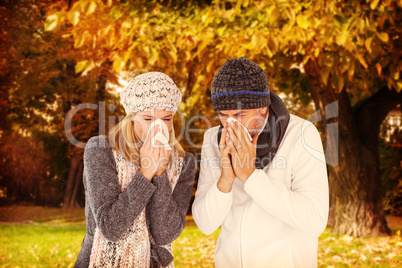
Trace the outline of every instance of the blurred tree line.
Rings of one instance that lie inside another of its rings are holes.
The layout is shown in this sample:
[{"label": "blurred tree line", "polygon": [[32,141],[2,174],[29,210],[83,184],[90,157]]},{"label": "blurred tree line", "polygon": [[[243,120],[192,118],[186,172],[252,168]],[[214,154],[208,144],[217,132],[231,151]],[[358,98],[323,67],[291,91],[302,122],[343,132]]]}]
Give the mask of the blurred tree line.
[{"label": "blurred tree line", "polygon": [[[218,121],[211,107],[209,89],[214,75],[227,59],[243,56],[255,61],[266,71],[273,91],[286,93],[289,109],[305,118],[310,114],[309,102],[313,102],[318,113],[315,117],[326,147],[331,195],[330,221],[335,233],[359,236],[391,234],[384,216],[384,197],[390,191],[380,176],[388,176],[385,166],[400,162],[400,154],[391,154],[384,158],[391,151],[379,141],[380,127],[389,111],[402,102],[400,74],[402,68],[400,15],[402,2],[394,0],[329,1],[276,1],[272,0],[250,1],[143,1],[91,0],[64,1],[10,0],[0,6],[1,46],[0,78],[2,82],[1,103],[1,185],[8,197],[51,205],[82,206],[82,147],[70,143],[65,136],[70,133],[83,144],[92,136],[106,133],[111,119],[124,115],[118,96],[107,84],[119,84],[118,76],[125,72],[130,76],[155,69],[168,74],[183,91],[183,100],[180,106],[184,119],[176,117],[174,123],[182,128],[184,123],[191,131],[184,132],[183,146],[193,153],[200,152],[191,143],[201,145],[204,131],[210,126],[200,115],[204,116],[215,126]],[[71,128],[64,130],[67,113],[81,103],[95,103],[99,109],[82,109],[74,115]],[[338,133],[327,133],[329,124],[337,124]],[[336,114],[329,108],[329,104],[336,108]]]}]

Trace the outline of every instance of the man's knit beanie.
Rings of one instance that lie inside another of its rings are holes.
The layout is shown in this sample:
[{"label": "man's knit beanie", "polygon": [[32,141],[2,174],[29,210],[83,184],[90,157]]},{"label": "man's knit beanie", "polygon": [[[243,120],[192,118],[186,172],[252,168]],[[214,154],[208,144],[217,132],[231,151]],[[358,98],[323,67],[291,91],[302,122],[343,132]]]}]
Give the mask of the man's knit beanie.
[{"label": "man's knit beanie", "polygon": [[213,111],[224,110],[251,109],[255,109],[263,107],[269,107],[271,103],[270,94],[268,87],[268,80],[266,75],[260,66],[245,57],[240,57],[242,58],[228,60],[219,70],[216,74],[213,80],[211,90]]}]

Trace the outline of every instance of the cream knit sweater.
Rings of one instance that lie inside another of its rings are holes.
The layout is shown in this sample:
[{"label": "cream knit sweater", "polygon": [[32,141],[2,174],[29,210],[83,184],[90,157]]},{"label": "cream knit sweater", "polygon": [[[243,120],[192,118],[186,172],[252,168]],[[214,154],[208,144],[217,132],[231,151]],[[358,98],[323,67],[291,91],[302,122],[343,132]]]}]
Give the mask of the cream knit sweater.
[{"label": "cream knit sweater", "polygon": [[327,172],[321,139],[317,130],[313,124],[292,114],[285,135],[272,162],[263,169],[256,169],[245,183],[236,178],[230,193],[223,193],[216,187],[221,174],[219,166],[219,150],[217,144],[217,126],[205,132],[202,152],[200,176],[192,212],[195,221],[200,230],[206,234],[210,234],[221,226],[221,230],[215,253],[215,265],[220,268],[255,267],[317,267],[317,253],[318,237],[324,230],[327,223],[329,200]]}]

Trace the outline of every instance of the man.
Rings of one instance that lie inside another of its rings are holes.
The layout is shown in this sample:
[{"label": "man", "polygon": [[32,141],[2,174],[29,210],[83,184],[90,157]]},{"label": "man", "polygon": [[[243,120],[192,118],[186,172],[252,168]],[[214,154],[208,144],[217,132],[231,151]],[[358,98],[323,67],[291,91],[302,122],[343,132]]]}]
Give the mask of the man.
[{"label": "man", "polygon": [[[201,167],[197,191],[192,209],[194,220],[201,231],[207,235],[222,227],[215,251],[215,267],[317,267],[318,236],[324,231],[327,223],[329,202],[327,172],[320,135],[314,125],[298,117],[289,114],[282,100],[274,93],[268,89],[268,80],[261,67],[244,57],[228,60],[215,75],[211,88],[213,109],[218,112],[221,125],[210,129],[205,133],[202,151]],[[251,142],[242,124],[247,129],[252,139]],[[238,122],[228,124],[227,120]]]}]

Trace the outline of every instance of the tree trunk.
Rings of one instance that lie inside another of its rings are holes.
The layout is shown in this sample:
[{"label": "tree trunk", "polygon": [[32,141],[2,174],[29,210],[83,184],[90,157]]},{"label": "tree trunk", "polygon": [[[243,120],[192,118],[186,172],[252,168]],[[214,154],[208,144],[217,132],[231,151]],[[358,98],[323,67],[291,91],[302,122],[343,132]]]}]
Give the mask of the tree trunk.
[{"label": "tree trunk", "polygon": [[[83,154],[84,150],[76,147],[72,149],[74,151],[72,159],[66,187],[63,200],[63,207],[80,207],[85,202],[81,202],[80,194],[83,186],[82,179],[83,167]],[[87,123],[87,125],[91,130],[88,138],[98,135],[107,135],[105,127],[108,123],[107,120],[105,104],[106,93],[107,73],[111,66],[111,61],[106,61],[102,66],[102,70],[96,81],[96,99],[98,107],[91,122]]]},{"label": "tree trunk", "polygon": [[68,208],[73,208],[80,207],[79,197],[82,184],[83,162],[83,153],[82,149],[80,150],[76,150],[74,155],[71,160],[71,165],[65,192],[63,200],[63,207]]},{"label": "tree trunk", "polygon": [[[332,206],[332,216],[334,220],[332,229],[335,234],[345,234],[358,237],[369,235],[374,236],[389,235],[390,231],[386,222],[383,207],[383,193],[381,189],[381,177],[379,171],[379,164],[376,157],[363,145],[361,140],[351,133],[344,120],[351,120],[340,116],[339,146],[338,150],[339,156],[339,165],[334,167],[329,166],[329,181]],[[344,105],[338,105],[342,110]]]},{"label": "tree trunk", "polygon": [[[386,223],[383,207],[383,194],[381,184],[381,178],[379,170],[378,143],[379,126],[387,113],[381,113],[382,119],[378,119],[379,114],[377,109],[364,109],[364,116],[371,126],[370,133],[370,140],[376,139],[376,144],[367,147],[363,136],[367,136],[367,125],[361,126],[356,115],[352,110],[346,90],[339,93],[334,92],[329,81],[327,86],[322,81],[318,64],[314,59],[310,59],[305,66],[306,74],[308,78],[313,98],[317,108],[321,110],[321,121],[318,126],[322,133],[324,140],[328,140],[325,154],[333,156],[338,154],[338,165],[329,166],[330,208],[329,222],[332,223],[332,231],[336,234],[345,234],[358,237],[367,235],[376,236],[392,234]],[[327,125],[333,119],[327,120],[325,107],[338,100],[338,111],[339,137],[338,147],[334,142],[338,139],[326,135]],[[375,118],[376,122],[370,121]]]}]

